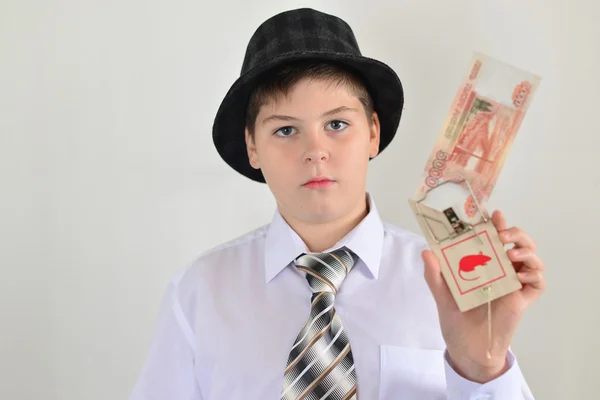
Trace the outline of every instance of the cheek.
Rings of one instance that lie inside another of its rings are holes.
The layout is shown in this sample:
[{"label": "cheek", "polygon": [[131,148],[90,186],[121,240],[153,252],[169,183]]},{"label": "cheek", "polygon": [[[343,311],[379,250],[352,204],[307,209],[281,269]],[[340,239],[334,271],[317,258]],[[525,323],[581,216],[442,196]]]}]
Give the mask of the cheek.
[{"label": "cheek", "polygon": [[349,172],[351,171],[351,174],[356,177],[364,175],[366,171],[368,163],[368,160],[364,154],[355,154],[351,159],[347,160],[345,169]]},{"label": "cheek", "polygon": [[345,157],[358,164],[362,164],[364,160],[368,160],[370,152],[371,147],[369,143],[361,138],[361,140],[353,140],[348,142],[343,148],[343,154]]},{"label": "cheek", "polygon": [[275,143],[264,146],[259,154],[260,158],[260,162],[264,173],[266,173],[272,177],[272,179],[285,179],[289,176],[289,172],[296,168],[298,156],[296,151],[292,148],[288,146],[282,146]]},{"label": "cheek", "polygon": [[261,158],[266,162],[269,166],[278,165],[285,161],[291,161],[292,157],[292,153],[291,149],[285,146],[278,145],[276,142],[265,147]]}]

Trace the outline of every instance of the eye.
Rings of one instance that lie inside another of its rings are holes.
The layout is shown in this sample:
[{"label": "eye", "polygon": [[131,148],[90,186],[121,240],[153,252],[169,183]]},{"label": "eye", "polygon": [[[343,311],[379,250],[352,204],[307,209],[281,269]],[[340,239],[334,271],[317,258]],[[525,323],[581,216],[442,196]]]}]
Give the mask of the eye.
[{"label": "eye", "polygon": [[348,124],[345,122],[339,120],[335,120],[328,123],[328,125],[333,129],[331,130],[338,131],[343,130]]},{"label": "eye", "polygon": [[278,136],[283,137],[291,136],[295,130],[296,129],[290,126],[286,126],[288,127],[283,127],[279,129],[274,133],[278,135]]}]

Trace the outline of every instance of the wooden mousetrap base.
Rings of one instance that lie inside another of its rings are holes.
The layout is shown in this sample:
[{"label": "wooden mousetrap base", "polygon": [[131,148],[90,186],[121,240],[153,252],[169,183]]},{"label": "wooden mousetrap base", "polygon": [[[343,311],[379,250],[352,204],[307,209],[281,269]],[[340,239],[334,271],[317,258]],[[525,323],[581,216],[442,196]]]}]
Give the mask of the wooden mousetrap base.
[{"label": "wooden mousetrap base", "polygon": [[420,227],[429,244],[431,249],[440,261],[441,271],[448,286],[460,310],[464,312],[523,288],[508,257],[505,248],[491,219],[484,217],[482,222],[470,226],[456,234],[456,227],[451,224],[447,214],[448,210],[439,210],[431,208],[410,198],[409,203],[416,217]]}]

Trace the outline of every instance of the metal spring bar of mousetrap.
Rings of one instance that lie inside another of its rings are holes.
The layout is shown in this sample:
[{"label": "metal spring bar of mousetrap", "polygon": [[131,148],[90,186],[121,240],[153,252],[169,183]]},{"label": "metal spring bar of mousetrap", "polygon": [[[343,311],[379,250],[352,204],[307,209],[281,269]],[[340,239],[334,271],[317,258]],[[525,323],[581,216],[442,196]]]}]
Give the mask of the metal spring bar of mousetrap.
[{"label": "metal spring bar of mousetrap", "polygon": [[[473,230],[476,226],[487,223],[488,219],[484,214],[468,180],[464,179],[459,181],[445,181],[433,188],[432,188],[425,192],[425,196],[416,202],[416,206],[419,212],[419,216],[423,218],[430,235],[437,244],[449,239],[452,239],[466,232]],[[438,222],[447,229],[443,222],[437,219],[424,215],[420,207],[420,203],[424,201],[427,197],[428,193],[448,183],[452,183],[458,185],[465,183],[472,197],[478,212],[481,217],[481,220],[475,224],[469,224],[459,219],[455,221],[451,220],[448,216],[448,220],[455,229],[453,232],[449,232],[448,236],[441,239],[438,239],[431,228],[427,220],[429,219]],[[482,241],[478,234],[476,235],[480,242]]]}]

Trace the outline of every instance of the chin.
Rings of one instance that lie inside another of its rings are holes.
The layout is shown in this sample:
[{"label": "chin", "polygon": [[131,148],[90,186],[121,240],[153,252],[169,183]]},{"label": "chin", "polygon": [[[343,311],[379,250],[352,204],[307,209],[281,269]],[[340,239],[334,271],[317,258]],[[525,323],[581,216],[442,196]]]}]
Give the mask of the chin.
[{"label": "chin", "polygon": [[309,223],[320,223],[334,220],[342,216],[347,211],[347,206],[337,193],[327,193],[315,191],[313,192],[304,192],[305,188],[299,193],[294,191],[282,193],[277,193],[283,196],[275,196],[282,200],[277,202],[281,205],[288,215],[292,215],[297,219]]}]

